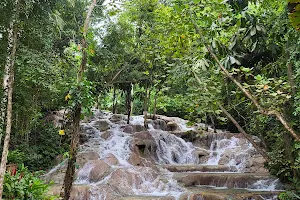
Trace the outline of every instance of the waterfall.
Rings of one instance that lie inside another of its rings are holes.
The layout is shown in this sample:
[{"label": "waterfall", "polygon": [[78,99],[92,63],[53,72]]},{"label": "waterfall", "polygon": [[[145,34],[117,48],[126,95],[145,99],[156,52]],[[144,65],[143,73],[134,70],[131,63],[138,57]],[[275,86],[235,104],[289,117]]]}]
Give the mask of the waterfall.
[{"label": "waterfall", "polygon": [[[256,169],[252,160],[263,162],[250,143],[243,139],[226,132],[218,131],[220,133],[208,133],[205,140],[208,146],[195,144],[176,135],[194,134],[189,131],[197,132],[197,127],[188,127],[185,120],[178,118],[163,118],[151,121],[148,125],[148,131],[144,126],[144,116],[133,116],[130,120],[130,125],[126,125],[126,115],[114,115],[109,112],[94,110],[94,116],[89,120],[81,123],[82,136],[87,139],[80,147],[80,153],[85,156],[77,161],[82,165],[76,173],[77,177],[74,187],[76,188],[78,200],[92,199],[106,200],[121,199],[121,197],[138,195],[140,199],[153,196],[158,198],[171,197],[168,199],[189,199],[191,195],[196,195],[197,199],[206,199],[201,192],[214,194],[215,191],[223,190],[225,196],[233,188],[239,188],[250,194],[254,191],[261,193],[261,197],[267,199],[274,199],[274,194],[268,196],[263,192],[270,191],[275,192],[281,189],[279,181],[264,174],[243,173]],[[64,172],[65,163],[54,168],[45,176],[45,180],[58,179],[56,183],[61,185],[62,181],[59,174]],[[167,121],[178,124],[175,131],[166,131]]]}]

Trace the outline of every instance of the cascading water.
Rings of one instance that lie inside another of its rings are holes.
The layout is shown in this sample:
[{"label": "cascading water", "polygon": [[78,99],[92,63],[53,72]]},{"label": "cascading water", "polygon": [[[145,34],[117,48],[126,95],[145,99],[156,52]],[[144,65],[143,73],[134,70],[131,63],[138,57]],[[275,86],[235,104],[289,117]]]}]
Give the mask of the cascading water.
[{"label": "cascading water", "polygon": [[[211,168],[211,166],[223,166],[228,167],[228,174],[234,168],[238,176],[243,177],[240,173],[246,171],[249,164],[249,158],[256,155],[254,149],[251,144],[237,137],[221,138],[216,137],[211,142],[209,147],[198,147],[167,131],[157,129],[150,123],[146,132],[144,127],[144,120],[143,116],[137,116],[131,117],[130,124],[144,130],[136,136],[135,132],[125,131],[126,126],[126,117],[122,115],[112,115],[111,113],[94,110],[94,116],[87,122],[81,124],[81,128],[84,136],[88,138],[87,141],[80,146],[80,152],[84,153],[95,152],[99,157],[91,159],[78,170],[75,185],[87,187],[88,194],[80,190],[82,197],[74,198],[79,200],[92,199],[104,200],[121,199],[122,196],[131,195],[154,196],[170,196],[170,199],[180,199],[185,200],[189,199],[192,193],[187,189],[177,183],[177,181],[181,182],[180,178],[176,177],[176,173],[171,172],[164,168],[164,165],[185,165],[189,172],[188,166],[196,166],[200,169],[190,176],[192,180],[198,173],[201,178],[192,185],[196,185],[206,184],[203,180],[208,179],[210,172],[202,173],[201,169],[206,169],[211,170],[220,168]],[[278,188],[278,181],[271,179],[266,179],[260,180],[254,177],[254,181],[250,182],[246,189],[250,191],[276,191]],[[220,180],[218,175],[211,174],[214,180],[213,183],[219,183],[223,181],[224,185],[216,189],[226,189],[230,182],[237,181],[233,186],[238,187],[238,178],[231,174],[226,180]],[[177,118],[167,118],[178,125],[178,129],[182,132],[191,131],[195,131],[196,127],[188,127],[185,120]],[[148,144],[155,149],[154,155],[143,158],[146,154],[144,150]],[[49,172],[50,176],[63,167],[59,166]],[[201,159],[199,156],[199,148],[209,153],[201,155]],[[131,162],[135,159],[143,160],[136,165]],[[95,159],[100,162],[92,162]],[[179,175],[186,175],[185,172]],[[137,150],[139,146],[143,148]],[[214,172],[215,174],[223,172]],[[183,196],[187,195],[186,199]]]}]

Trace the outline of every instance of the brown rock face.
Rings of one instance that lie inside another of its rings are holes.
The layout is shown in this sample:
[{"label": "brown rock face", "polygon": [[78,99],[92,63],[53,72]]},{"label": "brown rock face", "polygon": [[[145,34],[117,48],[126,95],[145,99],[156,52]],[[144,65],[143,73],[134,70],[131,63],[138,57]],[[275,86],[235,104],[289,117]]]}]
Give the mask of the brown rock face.
[{"label": "brown rock face", "polygon": [[112,134],[110,130],[105,131],[103,134],[102,133],[100,137],[105,140],[106,140],[111,137],[111,133]]},{"label": "brown rock face", "polygon": [[95,121],[94,126],[95,127],[99,130],[101,131],[105,131],[109,129],[110,127],[110,125],[109,120],[105,119],[102,119]]},{"label": "brown rock face", "polygon": [[76,161],[80,167],[83,167],[85,163],[86,163],[91,160],[98,160],[100,158],[98,153],[96,152],[90,151],[88,152],[80,152],[78,153]]},{"label": "brown rock face", "polygon": [[163,131],[167,130],[167,126],[166,121],[165,121],[161,119],[157,119],[153,120],[151,119],[147,119],[146,123],[147,125],[151,124],[155,130],[156,129],[165,130]]},{"label": "brown rock face", "polygon": [[146,131],[146,128],[144,126],[140,125],[132,125],[133,131],[133,133],[138,132]]},{"label": "brown rock face", "polygon": [[124,115],[120,114],[113,114],[110,119],[112,122],[116,123],[127,119],[128,118]]},{"label": "brown rock face", "polygon": [[171,121],[167,123],[167,131],[176,131],[180,130],[179,125],[178,127],[177,123]]},{"label": "brown rock face", "polygon": [[202,149],[198,148],[197,149],[193,151],[193,154],[199,158],[199,159],[205,156],[208,156],[210,154],[209,151],[205,150],[207,149]]},{"label": "brown rock face", "polygon": [[137,174],[131,173],[123,169],[117,169],[116,171],[112,173],[111,177],[108,181],[108,184],[113,187],[118,188],[119,192],[123,194],[131,195],[133,194],[133,190],[132,190],[134,186],[140,186],[142,182],[142,180]]},{"label": "brown rock face", "polygon": [[107,163],[111,165],[118,165],[119,163],[118,159],[112,154],[108,154],[107,157],[106,156],[103,160]]},{"label": "brown rock face", "polygon": [[[143,132],[138,132],[133,135],[134,139],[132,140],[131,147],[132,152],[133,150],[132,161],[137,160],[137,156],[142,157],[151,162],[157,159],[156,151],[157,147],[155,140],[151,135],[149,131],[141,131]],[[141,164],[140,162],[135,162],[133,163],[137,163]]]},{"label": "brown rock face", "polygon": [[88,177],[91,182],[97,182],[103,179],[110,171],[110,166],[105,162],[101,160],[93,160],[95,161],[90,161],[85,165],[90,165],[91,169]]},{"label": "brown rock face", "polygon": [[134,153],[131,153],[130,157],[129,157],[128,161],[131,165],[138,166],[143,166],[143,164],[141,158],[138,154]]},{"label": "brown rock face", "polygon": [[130,125],[126,125],[124,129],[123,128],[123,132],[131,134],[134,132],[133,127]]},{"label": "brown rock face", "polygon": [[[89,195],[88,192],[90,187],[86,185],[74,185],[72,188],[71,195],[69,200],[87,200],[89,199]],[[50,195],[59,195],[62,188],[62,186],[58,185],[51,187],[48,193]]]},{"label": "brown rock face", "polygon": [[[108,185],[99,185],[95,186],[83,185],[73,185],[70,198],[69,200],[89,200],[93,198],[94,199],[104,199],[104,196],[106,200],[116,200],[121,198],[121,195],[116,192],[117,190],[114,188]],[[59,195],[61,190],[62,186],[58,185],[51,187],[48,193],[50,195]]]},{"label": "brown rock face", "polygon": [[63,184],[64,179],[66,170],[67,168],[67,164],[66,159],[64,162],[59,165],[59,166],[52,170],[48,173],[41,177],[42,179],[48,183],[51,183],[49,182],[54,181],[55,184]]}]

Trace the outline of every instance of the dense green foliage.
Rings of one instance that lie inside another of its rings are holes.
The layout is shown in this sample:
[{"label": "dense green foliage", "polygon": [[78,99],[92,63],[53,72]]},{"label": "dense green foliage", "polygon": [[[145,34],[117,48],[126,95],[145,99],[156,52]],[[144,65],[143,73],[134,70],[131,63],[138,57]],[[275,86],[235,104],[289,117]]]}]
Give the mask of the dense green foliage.
[{"label": "dense green foliage", "polygon": [[34,174],[29,171],[24,165],[19,165],[18,169],[13,169],[5,174],[5,180],[3,196],[4,199],[27,200],[34,200],[38,199],[43,200],[51,200],[58,199],[54,196],[47,196],[44,194],[48,191],[48,187],[51,185],[46,184],[36,176],[39,174]]},{"label": "dense green foliage", "polygon": [[[300,36],[297,30],[299,23],[299,1],[295,0],[284,1],[262,0],[258,1],[244,0],[172,0],[168,1],[150,0],[134,0],[104,5],[99,1],[92,18],[92,25],[87,36],[88,46],[88,65],[83,81],[76,83],[76,74],[82,58],[81,43],[83,23],[89,1],[73,0],[21,0],[19,8],[20,18],[18,22],[19,36],[17,51],[13,106],[13,130],[9,158],[9,163],[23,163],[31,170],[46,169],[51,166],[56,156],[67,151],[70,132],[66,126],[66,136],[58,136],[58,129],[44,121],[52,111],[67,108],[72,110],[75,105],[83,105],[83,114],[88,114],[92,105],[120,113],[128,113],[126,98],[132,92],[133,114],[141,114],[145,111],[155,114],[183,117],[190,120],[210,124],[233,131],[237,131],[234,125],[225,118],[218,106],[222,104],[249,134],[256,135],[263,141],[270,157],[268,168],[285,183],[291,192],[281,195],[281,199],[293,199],[300,191],[300,146],[275,117],[263,115],[233,82],[221,72],[218,64],[205,47],[210,47],[220,61],[235,79],[253,95],[262,107],[280,112],[296,131],[300,133],[299,119],[300,111]],[[0,1],[0,55],[1,75],[6,61],[7,51],[7,31],[10,21],[11,4],[10,0]],[[199,27],[200,35],[194,28]]]}]

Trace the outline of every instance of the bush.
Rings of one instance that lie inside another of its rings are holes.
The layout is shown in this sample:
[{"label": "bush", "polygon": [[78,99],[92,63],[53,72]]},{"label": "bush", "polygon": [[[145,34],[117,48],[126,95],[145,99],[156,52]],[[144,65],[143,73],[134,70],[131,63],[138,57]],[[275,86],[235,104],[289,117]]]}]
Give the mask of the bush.
[{"label": "bush", "polygon": [[53,200],[57,198],[58,197],[52,196],[47,196],[46,194],[50,185],[45,183],[37,177],[37,174],[32,173],[22,164],[23,165],[19,165],[18,170],[14,168],[6,172],[4,182],[3,195],[3,199],[25,200]]},{"label": "bush", "polygon": [[15,139],[12,143],[14,150],[10,151],[8,159],[10,163],[14,163],[19,164],[24,163],[30,170],[34,171],[41,170],[41,169],[46,170],[52,167],[55,163],[54,164],[55,159],[58,155],[62,154],[68,150],[68,136],[60,136],[58,133],[58,129],[54,127],[51,123],[47,123],[41,120],[39,121],[37,120],[34,124],[32,128],[29,133],[29,138],[28,142],[20,138]]}]

